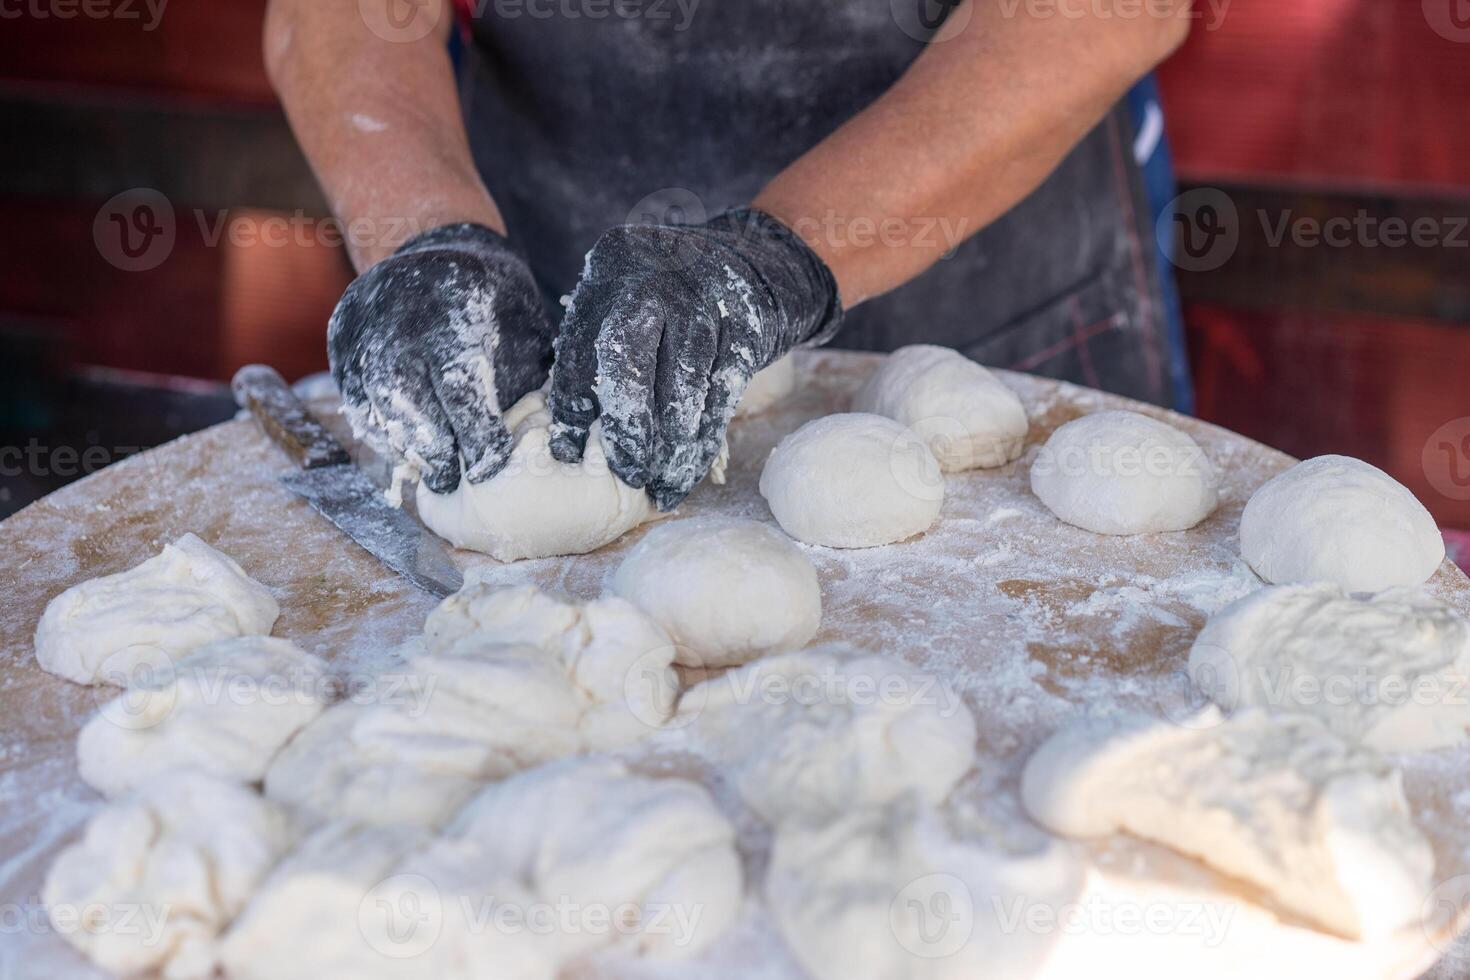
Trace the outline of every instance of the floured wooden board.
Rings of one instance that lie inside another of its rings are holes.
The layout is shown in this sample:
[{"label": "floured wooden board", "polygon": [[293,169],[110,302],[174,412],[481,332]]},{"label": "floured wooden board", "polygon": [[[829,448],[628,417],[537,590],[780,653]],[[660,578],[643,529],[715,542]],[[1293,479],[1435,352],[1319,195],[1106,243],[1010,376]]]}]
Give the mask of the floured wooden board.
[{"label": "floured wooden board", "polygon": [[[1015,795],[1026,755],[1049,733],[1080,713],[1135,710],[1178,718],[1190,702],[1182,671],[1190,644],[1208,614],[1260,585],[1237,556],[1236,525],[1250,491],[1291,462],[1289,457],[1212,426],[1089,390],[1028,376],[1005,375],[1026,403],[1033,423],[1025,456],[1001,470],[950,475],[940,523],[920,540],[858,552],[808,547],[823,586],[823,625],[816,642],[843,640],[943,674],[964,694],[980,725],[977,768],[951,800],[976,832],[1002,842],[1031,834]],[[0,637],[0,979],[96,976],[49,929],[37,896],[47,863],[99,804],[78,779],[73,758],[75,733],[110,688],[92,691],[46,675],[34,664],[31,636],[46,601],[77,581],[130,568],[190,530],[224,551],[275,592],[283,610],[274,632],[328,658],[344,673],[371,673],[392,662],[395,646],[417,633],[434,602],[376,563],[275,481],[289,464],[248,421],[234,421],[134,457],[50,496],[0,524],[0,550],[8,569]],[[1160,957],[1197,954],[1217,972],[1274,977],[1307,969],[1336,977],[1415,977],[1450,948],[1454,922],[1366,948],[1317,933],[1247,902],[1251,892],[1163,849],[1119,839],[1090,849],[1092,869],[1076,901],[1222,910],[1230,921],[1224,930],[1154,935],[1146,928],[1054,929],[1048,977],[1104,976]],[[1222,504],[1211,518],[1188,532],[1130,538],[1103,537],[1061,524],[1028,491],[1027,472],[1038,447],[1058,424],[1104,408],[1133,408],[1168,420],[1192,433],[1223,473]],[[875,356],[820,351],[799,356],[799,393],[770,413],[734,424],[729,484],[699,488],[678,515],[721,514],[771,520],[756,485],[765,456],[778,439],[812,417],[846,409],[850,395],[878,362]],[[1443,898],[1461,902],[1454,879],[1470,873],[1470,748],[1402,759],[1417,819],[1435,846]],[[799,975],[753,897],[740,924],[696,962],[592,964],[588,975],[795,978]],[[584,597],[595,596],[640,531],[595,555],[501,564],[465,552],[457,556],[470,574],[500,585],[527,582]],[[1446,562],[1427,589],[1470,615],[1470,582]],[[764,862],[762,828],[741,826],[752,895]],[[312,405],[343,436],[329,396]],[[1445,978],[1470,972],[1470,957],[1443,967]],[[641,764],[681,770],[680,760],[644,759]],[[695,772],[717,792],[723,792],[716,774]]]}]

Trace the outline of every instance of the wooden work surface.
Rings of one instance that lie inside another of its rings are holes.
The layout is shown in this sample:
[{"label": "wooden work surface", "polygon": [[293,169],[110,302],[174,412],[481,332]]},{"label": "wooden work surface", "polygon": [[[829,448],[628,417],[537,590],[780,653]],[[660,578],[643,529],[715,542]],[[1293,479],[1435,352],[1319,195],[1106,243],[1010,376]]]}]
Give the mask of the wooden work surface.
[{"label": "wooden work surface", "polygon": [[[1188,693],[1180,678],[1189,646],[1208,614],[1260,584],[1237,557],[1236,528],[1241,509],[1256,486],[1292,462],[1287,456],[1210,425],[1072,385],[1008,373],[1033,421],[1026,454],[1004,469],[951,475],[939,525],[917,541],[859,552],[808,548],[822,580],[825,617],[817,641],[848,641],[942,673],[963,691],[980,724],[979,765],[959,790],[997,831],[1021,821],[1014,790],[1025,755],[1048,733],[1083,711],[1139,710],[1170,715],[1187,710]],[[32,915],[46,865],[98,804],[95,795],[80,783],[73,760],[74,737],[84,720],[113,689],[89,690],[45,674],[34,663],[31,635],[47,601],[74,583],[132,567],[188,531],[226,552],[277,595],[283,610],[274,632],[332,660],[342,672],[371,671],[391,660],[393,647],[416,633],[435,602],[390,573],[277,483],[288,464],[248,420],[237,419],[130,459],[64,489],[0,523],[0,543],[9,582],[0,617],[0,903],[18,903]],[[1133,408],[1170,421],[1193,434],[1223,474],[1222,503],[1214,515],[1188,532],[1127,538],[1099,536],[1061,524],[1029,493],[1027,475],[1037,448],[1059,424],[1103,408]],[[799,356],[799,392],[775,410],[732,427],[730,482],[698,489],[677,515],[722,514],[771,520],[755,484],[774,441],[812,417],[846,409],[849,396],[878,362],[875,356],[820,351]],[[1332,976],[1414,977],[1436,959],[1453,927],[1422,930],[1370,949],[1265,916],[1269,923],[1212,952],[1244,970],[1259,967],[1261,943],[1279,941]],[[1402,759],[1416,817],[1435,846],[1440,882],[1470,872],[1470,748]],[[1122,839],[1090,848],[1094,881],[1143,883],[1233,901],[1249,892],[1161,849]],[[636,532],[594,555],[503,564],[463,552],[458,557],[473,574],[496,583],[528,582],[590,598],[641,532]],[[85,966],[42,928],[0,931],[0,977],[85,975]],[[1470,580],[1447,562],[1426,588],[1470,615]],[[781,976],[780,958],[742,965],[701,968],[702,975]],[[311,400],[318,414],[344,435],[330,394]],[[1111,952],[1088,952],[1080,962],[1097,968],[1108,955],[1131,956],[1114,942]],[[747,928],[742,945],[763,945]]]}]

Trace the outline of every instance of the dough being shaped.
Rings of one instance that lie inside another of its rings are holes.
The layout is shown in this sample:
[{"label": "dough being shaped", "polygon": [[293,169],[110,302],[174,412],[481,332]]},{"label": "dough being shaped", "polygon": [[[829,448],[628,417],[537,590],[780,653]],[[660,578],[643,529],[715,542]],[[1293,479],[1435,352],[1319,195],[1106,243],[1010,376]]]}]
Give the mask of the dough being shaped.
[{"label": "dough being shaped", "polygon": [[136,793],[111,803],[89,820],[82,841],[64,850],[50,867],[42,897],[58,933],[100,967],[121,977],[157,971],[170,980],[200,980],[212,976],[217,957],[217,935],[247,903],[260,881],[292,843],[287,820],[279,808],[244,786],[191,770],[176,770],[154,779]]},{"label": "dough being shaped", "polygon": [[800,649],[815,635],[821,620],[821,592],[814,566],[802,551],[772,526],[754,521],[700,517],[654,527],[628,554],[612,576],[610,589],[641,607],[667,630],[679,649],[678,662],[689,666],[720,667],[742,664],[771,651]]},{"label": "dough being shaped", "polygon": [[1448,606],[1408,589],[1394,589],[1366,599],[1347,597],[1333,584],[1268,587],[1232,604],[1210,618],[1192,647],[1188,669],[1197,686],[1227,711],[1252,707],[1313,715],[1339,737],[1387,752],[1428,750],[1462,742],[1470,731],[1470,707],[1463,693],[1470,675],[1470,625]]},{"label": "dough being shaped", "polygon": [[186,534],[157,555],[128,571],[83,582],[63,592],[48,604],[35,633],[36,657],[42,669],[82,684],[108,683],[124,687],[140,672],[169,666],[173,661],[211,642],[243,636],[269,634],[280,610],[269,591],[246,575],[237,563],[192,534]]},{"label": "dough being shaped", "polygon": [[838,647],[820,647],[798,652],[768,656],[693,687],[682,696],[674,725],[692,725],[696,748],[729,775],[745,804],[770,823],[779,824],[791,819],[830,820],[852,808],[885,802],[912,791],[929,803],[941,802],[973,763],[976,731],[973,717],[957,692],[932,675],[880,655],[856,655]]},{"label": "dough being shaped", "polygon": [[459,644],[492,642],[530,644],[557,658],[576,689],[590,702],[579,724],[589,746],[598,751],[612,750],[641,739],[664,724],[672,714],[679,681],[672,667],[676,652],[673,641],[656,622],[625,599],[611,596],[584,603],[546,593],[532,585],[502,588],[473,583],[442,602],[425,622],[425,647],[432,653],[452,654]]},{"label": "dough being shaped", "polygon": [[1043,907],[1063,921],[1064,908],[1081,894],[1086,868],[1071,847],[1041,835],[1010,853],[980,846],[981,835],[956,835],[939,812],[908,797],[883,806],[859,808],[823,823],[795,822],[776,828],[764,890],[773,923],[812,980],[851,980],[856,977],[1017,980],[1035,975],[1049,949],[1062,933],[1018,928],[1007,919],[1013,910]]},{"label": "dough being shaped", "polygon": [[1182,725],[1138,716],[1111,723],[1086,722],[1051,736],[1026,763],[1021,788],[1023,803],[1032,817],[1053,832],[1070,837],[1097,837],[1122,831],[1164,845],[1263,889],[1284,907],[1348,939],[1376,939],[1417,921],[1433,883],[1434,860],[1429,844],[1411,818],[1400,773],[1376,753],[1341,741],[1312,717],[1247,710],[1227,719],[1212,705]]},{"label": "dough being shaped", "polygon": [[796,371],[793,353],[788,353],[754,375],[748,384],[738,404],[733,417],[742,418],[765,412],[791,395],[796,385]]},{"label": "dough being shaped", "polygon": [[1041,449],[1030,471],[1032,492],[1062,521],[1099,534],[1128,535],[1186,530],[1213,513],[1218,501],[1218,473],[1192,437],[1175,427],[1132,411],[1103,411],[1084,416],[1060,426]]},{"label": "dough being shaped", "polygon": [[1347,592],[1375,592],[1392,587],[1421,585],[1435,573],[1445,556],[1444,541],[1432,516],[1408,489],[1377,468],[1358,459],[1330,454],[1299,463],[1263,484],[1250,498],[1242,515],[1239,529],[1242,558],[1267,582],[1283,584],[1315,581],[1332,582]]},{"label": "dough being shaped", "polygon": [[[406,683],[381,685],[382,697],[370,703],[348,702],[333,708],[299,734],[276,759],[266,776],[265,794],[297,807],[309,822],[342,818],[375,824],[410,823],[433,826],[451,814],[467,795],[483,783],[582,750],[584,742],[578,725],[588,705],[553,657],[529,645],[501,645],[470,638],[449,654],[428,654],[414,658],[398,679]],[[392,787],[393,796],[411,790],[416,799],[388,800],[377,796]]]},{"label": "dough being shaped", "polygon": [[[394,869],[405,856],[429,844],[429,836],[417,828],[369,826],[353,823],[332,823],[314,831],[286,856],[270,874],[221,942],[221,961],[230,980],[319,980],[381,977],[430,979],[435,975],[413,954],[436,939],[433,922],[422,917],[436,912],[435,895],[428,887],[411,896],[390,895]],[[388,900],[407,897],[410,903],[395,907]],[[463,973],[445,973],[445,978],[461,978]]]},{"label": "dough being shaped", "polygon": [[514,439],[514,448],[503,472],[479,485],[462,483],[449,494],[435,494],[420,482],[416,498],[420,518],[430,529],[457,547],[483,552],[501,561],[587,553],[596,550],[657,515],[649,495],[624,484],[609,469],[600,439],[600,421],[590,431],[583,460],[576,464],[560,463],[549,450],[550,415],[542,392],[529,393],[505,413],[504,420]]},{"label": "dough being shaped", "polygon": [[832,415],[811,421],[783,439],[772,451],[761,474],[759,488],[783,530],[801,542],[838,548],[862,548],[897,542],[926,532],[938,517],[944,494],[944,480],[937,461],[923,440],[901,424],[878,415],[853,413]]},{"label": "dough being shaped", "polygon": [[216,643],[196,651],[105,705],[82,729],[76,746],[82,780],[110,798],[131,790],[169,769],[185,766],[240,783],[260,782],[273,758],[297,731],[317,717],[334,694],[324,663],[282,639],[252,636]]},{"label": "dough being shaped", "polygon": [[946,473],[1001,466],[1021,455],[1030,423],[1019,397],[989,370],[952,349],[933,345],[911,345],[892,351],[854,397],[853,410],[886,416],[912,429],[925,441]]}]

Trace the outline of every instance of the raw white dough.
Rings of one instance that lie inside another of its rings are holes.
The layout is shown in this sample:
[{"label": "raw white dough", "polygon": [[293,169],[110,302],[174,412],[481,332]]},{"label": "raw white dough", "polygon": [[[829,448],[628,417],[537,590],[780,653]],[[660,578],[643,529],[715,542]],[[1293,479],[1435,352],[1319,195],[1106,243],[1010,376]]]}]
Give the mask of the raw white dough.
[{"label": "raw white dough", "polygon": [[[348,702],[330,709],[298,735],[277,758],[265,778],[266,795],[297,807],[308,821],[348,819],[377,824],[406,822],[432,826],[446,818],[480,784],[582,750],[584,742],[578,726],[587,705],[556,660],[530,645],[500,645],[470,637],[450,654],[427,654],[414,658],[402,674],[405,685],[379,685],[383,695],[372,703]],[[396,796],[411,788],[413,799],[380,799],[390,786]]]},{"label": "raw white dough", "polygon": [[1421,585],[1433,575],[1445,557],[1444,541],[1431,515],[1410,491],[1382,471],[1356,458],[1328,455],[1301,462],[1263,484],[1248,501],[1239,524],[1241,555],[1264,581],[1282,584],[1316,581],[1333,582],[1347,592],[1375,592],[1392,587]]},{"label": "raw white dough", "polygon": [[458,547],[487,553],[501,561],[587,553],[603,546],[657,515],[648,494],[623,484],[609,469],[600,439],[600,423],[593,423],[581,464],[565,464],[553,459],[549,446],[550,415],[542,392],[529,393],[504,414],[505,423],[514,438],[514,447],[504,471],[478,486],[463,482],[449,494],[435,494],[420,482],[416,497],[419,515],[429,528]]},{"label": "raw white dough", "polygon": [[1218,476],[1204,452],[1190,436],[1175,427],[1132,411],[1103,411],[1084,416],[1060,426],[1042,448],[1031,468],[1031,490],[1060,520],[1099,534],[1128,535],[1184,530],[1192,527],[1211,514],[1218,501]]},{"label": "raw white dough", "polygon": [[744,418],[764,412],[785,399],[794,391],[796,383],[796,371],[793,354],[789,353],[752,376],[734,413],[734,418]]},{"label": "raw white dough", "polygon": [[901,424],[878,415],[853,413],[827,416],[808,422],[774,447],[761,474],[759,489],[783,530],[801,542],[839,548],[864,548],[896,542],[924,533],[938,517],[945,492],[940,466],[922,439]]},{"label": "raw white dough", "polygon": [[429,840],[411,830],[328,825],[307,841],[272,875],[225,942],[225,959],[234,980],[319,980],[330,977],[404,977],[428,980],[552,980],[571,958],[611,946],[631,955],[677,957],[696,954],[724,931],[740,909],[743,881],[732,828],[700,786],[683,780],[639,777],[609,759],[583,759],[551,764],[491,785],[470,801],[439,837]]},{"label": "raw white dough", "polygon": [[631,603],[613,595],[582,604],[529,586],[496,588],[474,582],[446,600],[427,618],[424,632],[426,648],[432,653],[453,653],[459,643],[489,642],[530,644],[555,657],[589,705],[579,724],[590,747],[609,751],[644,737],[668,720],[677,697],[678,680],[671,666],[676,653],[673,641],[657,623]]},{"label": "raw white dough", "polygon": [[1031,842],[1012,853],[996,850],[993,836],[981,847],[979,836],[957,837],[940,813],[908,796],[885,806],[860,808],[825,823],[795,822],[776,829],[764,891],[774,924],[812,980],[851,980],[865,976],[890,980],[1030,980],[1061,932],[1026,928],[1038,907],[1064,920],[1064,909],[1081,891],[1086,868],[1070,846],[1052,840]]},{"label": "raw white dough", "polygon": [[280,610],[269,591],[246,575],[237,563],[192,534],[186,534],[157,555],[128,571],[83,582],[63,592],[48,604],[35,634],[36,656],[42,669],[82,684],[109,683],[122,686],[149,669],[162,668],[199,647],[227,638],[269,634]]},{"label": "raw white dough", "polygon": [[1367,599],[1349,597],[1333,584],[1268,587],[1236,602],[1211,617],[1192,647],[1188,669],[1197,686],[1227,711],[1253,706],[1274,712],[1310,713],[1341,738],[1388,752],[1430,750],[1464,741],[1470,726],[1470,625],[1448,606],[1409,589],[1393,589]]},{"label": "raw white dough", "polygon": [[62,852],[50,868],[42,895],[55,930],[101,968],[124,977],[158,970],[169,980],[202,980],[213,974],[217,936],[249,899],[261,880],[292,843],[288,822],[281,810],[244,786],[185,769],[159,776],[136,793],[109,804],[88,822],[83,840]]},{"label": "raw white dough", "polygon": [[171,768],[188,767],[241,783],[260,782],[275,755],[297,731],[317,717],[333,695],[325,664],[282,639],[253,636],[215,643],[194,652],[110,702],[83,727],[76,744],[80,774],[87,783],[110,798],[131,790]]},{"label": "raw white dough", "polygon": [[892,352],[853,398],[853,410],[886,416],[912,429],[925,441],[946,473],[1001,466],[1021,455],[1029,425],[1026,412],[1018,396],[989,370],[950,348],[931,345],[911,345]]},{"label": "raw white dough", "polygon": [[1377,754],[1341,741],[1312,717],[1247,710],[1227,719],[1212,705],[1182,725],[1136,716],[1113,722],[1086,722],[1053,735],[1028,759],[1021,783],[1022,801],[1032,817],[1053,832],[1070,837],[1097,837],[1123,831],[1167,846],[1262,888],[1284,907],[1348,939],[1376,939],[1417,921],[1433,883],[1434,860],[1428,842],[1412,821],[1399,772]]},{"label": "raw white dough", "polygon": [[657,526],[632,548],[611,577],[611,590],[636,604],[667,630],[679,649],[678,662],[691,666],[718,667],[739,665],[771,651],[800,649],[815,635],[821,620],[821,592],[814,566],[804,553],[774,527],[756,521],[698,517]]},{"label": "raw white dough", "polygon": [[693,725],[698,748],[726,773],[748,807],[776,825],[791,819],[828,820],[855,807],[886,802],[913,790],[929,803],[939,803],[973,764],[976,731],[973,717],[955,689],[929,674],[880,655],[858,655],[838,647],[820,647],[798,652],[768,656],[693,687],[682,696],[674,725]]}]

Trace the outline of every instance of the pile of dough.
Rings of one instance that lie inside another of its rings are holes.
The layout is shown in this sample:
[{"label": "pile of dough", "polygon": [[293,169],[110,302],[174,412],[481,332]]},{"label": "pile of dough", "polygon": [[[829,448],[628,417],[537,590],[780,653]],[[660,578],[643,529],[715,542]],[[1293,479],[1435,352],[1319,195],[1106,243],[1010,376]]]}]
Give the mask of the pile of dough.
[{"label": "pile of dough", "polygon": [[574,686],[590,702],[579,724],[590,746],[609,751],[644,737],[668,721],[677,696],[678,680],[672,666],[677,651],[672,640],[649,616],[616,595],[584,603],[549,594],[532,586],[498,588],[473,583],[446,599],[427,619],[423,635],[429,652],[451,654],[458,644],[492,642],[530,644],[557,658]]},{"label": "pile of dough", "polygon": [[82,729],[77,744],[80,775],[90,785],[110,798],[131,790],[170,768],[191,767],[224,779],[253,784],[262,779],[271,760],[297,731],[317,717],[334,693],[324,664],[283,639],[252,636],[216,643],[195,652],[104,706]]},{"label": "pile of dough", "polygon": [[551,455],[549,444],[550,415],[542,392],[529,393],[505,413],[504,420],[515,442],[506,468],[491,480],[476,485],[463,482],[449,494],[435,494],[420,482],[416,499],[420,518],[433,531],[457,547],[486,553],[501,561],[587,553],[603,546],[657,515],[648,495],[621,482],[609,469],[600,439],[600,423],[593,423],[582,462],[575,464],[560,463]]},{"label": "pile of dough", "polygon": [[404,676],[412,683],[381,685],[382,697],[371,702],[347,701],[330,709],[305,729],[278,755],[264,779],[266,796],[292,805],[309,824],[337,818],[375,824],[409,823],[436,827],[485,782],[583,749],[578,723],[587,705],[555,660],[534,646],[483,643],[461,645],[453,655],[426,654],[412,659]]},{"label": "pile of dough", "polygon": [[36,657],[42,669],[83,684],[109,683],[124,687],[141,671],[162,667],[202,646],[219,640],[269,633],[280,611],[269,591],[246,575],[239,565],[192,534],[186,534],[156,556],[128,571],[87,581],[66,590],[48,604],[35,635]]},{"label": "pile of dough", "polygon": [[852,413],[826,416],[807,423],[783,439],[772,451],[760,476],[759,489],[783,530],[801,542],[838,548],[864,548],[897,542],[924,533],[939,516],[944,493],[944,481],[937,460],[921,438],[898,422],[873,414]]},{"label": "pile of dough", "polygon": [[734,418],[743,418],[765,412],[791,395],[796,385],[796,371],[793,354],[789,353],[753,375],[745,390],[734,413]]},{"label": "pile of dough", "polygon": [[741,905],[742,882],[733,829],[698,785],[683,780],[644,778],[607,759],[580,759],[544,766],[489,786],[466,805],[441,836],[429,840],[411,829],[327,825],[311,837],[274,872],[224,942],[224,960],[235,980],[394,976],[444,980],[552,980],[571,958],[611,946],[631,955],[677,957],[697,954],[729,927]]},{"label": "pile of dough", "polygon": [[771,651],[801,649],[815,635],[821,620],[821,592],[815,568],[803,552],[773,527],[756,521],[715,518],[683,520],[653,528],[629,553],[611,577],[611,590],[636,604],[664,627],[679,649],[678,662],[689,666],[720,667],[742,664]]},{"label": "pile of dough", "polygon": [[1215,509],[1218,501],[1218,476],[1204,452],[1190,436],[1175,427],[1132,411],[1103,411],[1084,416],[1060,426],[1042,448],[1031,468],[1031,490],[1062,521],[1099,534],[1128,535],[1185,530],[1199,523]]},{"label": "pile of dough", "polygon": [[249,900],[257,885],[292,843],[287,819],[280,809],[244,786],[189,770],[176,770],[151,781],[138,792],[108,805],[88,822],[83,840],[61,852],[49,870],[42,896],[56,931],[100,967],[124,977],[157,970],[169,980],[202,980],[214,974],[217,935]]},{"label": "pile of dough", "polygon": [[850,980],[857,977],[1012,980],[1033,977],[1061,932],[1024,928],[1033,910],[1042,909],[1062,919],[1065,908],[1081,893],[1086,868],[1072,848],[1052,839],[1027,842],[1011,854],[954,834],[940,812],[907,796],[887,805],[858,809],[823,823],[796,822],[776,829],[764,892],[774,923],[795,957],[814,980]]},{"label": "pile of dough", "polygon": [[1028,417],[1018,396],[986,368],[949,348],[930,345],[912,345],[893,351],[857,393],[852,404],[855,411],[886,416],[913,430],[925,441],[946,473],[1000,466],[1020,456],[1028,429]]},{"label": "pile of dough", "polygon": [[1394,589],[1366,599],[1349,597],[1333,584],[1268,587],[1233,603],[1210,619],[1191,649],[1189,671],[1197,686],[1226,710],[1254,707],[1276,712],[1313,714],[1339,737],[1388,752],[1428,750],[1458,743],[1470,735],[1470,707],[1463,688],[1470,671],[1470,626],[1450,607],[1408,589]]},{"label": "pile of dough", "polygon": [[941,801],[972,766],[976,733],[974,718],[958,694],[934,676],[880,655],[858,655],[841,648],[819,647],[799,652],[769,656],[692,687],[682,696],[674,725],[693,725],[699,749],[728,775],[748,807],[775,825],[790,819],[828,820],[855,807],[886,802],[912,791],[931,804]]},{"label": "pile of dough", "polygon": [[1411,818],[1399,772],[1375,753],[1343,742],[1310,716],[1243,711],[1226,720],[1213,705],[1183,725],[1135,716],[1113,723],[1084,723],[1051,736],[1028,761],[1022,776],[1022,800],[1028,812],[1045,827],[1064,836],[1089,838],[1122,831],[1165,845],[1263,889],[1286,908],[1348,939],[1378,939],[1416,921],[1432,885],[1434,861],[1430,846]]},{"label": "pile of dough", "polygon": [[1444,541],[1431,515],[1410,491],[1381,470],[1356,458],[1328,455],[1302,462],[1266,482],[1250,497],[1239,524],[1241,555],[1264,581],[1283,584],[1316,581],[1333,582],[1347,592],[1374,592],[1393,587],[1421,585],[1435,573],[1445,556]]}]

